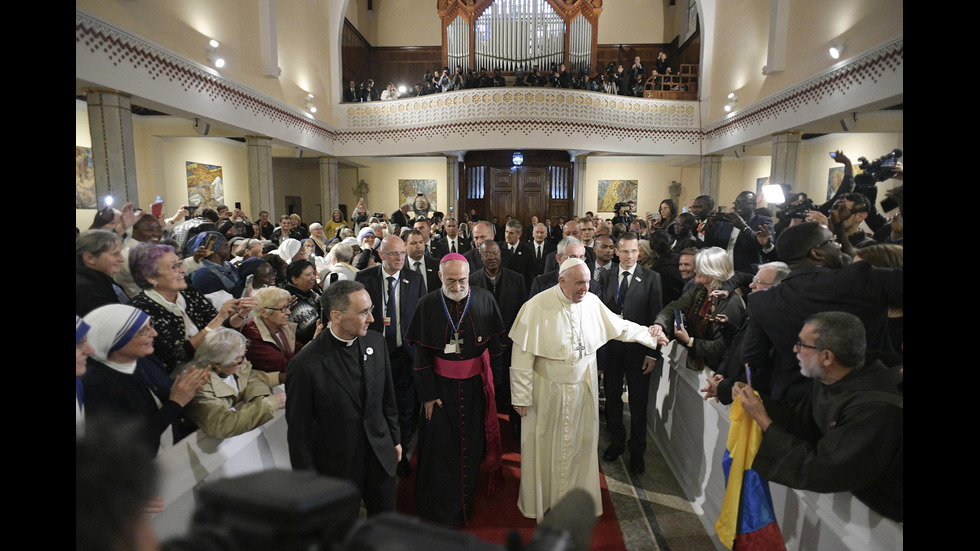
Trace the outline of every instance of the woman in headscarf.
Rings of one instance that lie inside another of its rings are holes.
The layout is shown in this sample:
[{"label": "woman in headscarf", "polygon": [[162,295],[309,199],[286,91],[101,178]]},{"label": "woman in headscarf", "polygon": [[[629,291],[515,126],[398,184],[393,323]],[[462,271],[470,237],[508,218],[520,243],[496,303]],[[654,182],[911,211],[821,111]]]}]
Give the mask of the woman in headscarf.
[{"label": "woman in headscarf", "polygon": [[189,369],[171,381],[159,359],[153,355],[156,333],[147,314],[138,309],[125,305],[107,305],[94,310],[83,319],[91,327],[87,336],[93,351],[87,362],[87,373],[83,379],[86,414],[91,418],[105,413],[142,421],[144,444],[155,454],[162,445],[169,446],[181,438],[184,434],[175,434],[176,423],[184,408],[207,381],[209,369]]},{"label": "woman in headscarf", "polygon": [[208,298],[195,288],[188,286],[184,277],[184,268],[171,246],[143,243],[130,250],[130,266],[135,282],[143,291],[133,299],[132,305],[149,314],[152,319],[158,336],[156,342],[157,355],[169,373],[192,359],[196,348],[203,340],[206,333],[223,325],[239,328],[243,325],[255,303],[255,299],[250,297],[228,300],[217,311]]},{"label": "woman in headscarf", "polygon": [[245,356],[251,363],[256,373],[263,375],[267,385],[272,386],[284,383],[287,364],[292,357],[301,350],[304,344],[296,338],[297,323],[289,321],[291,312],[290,307],[292,300],[290,293],[284,289],[276,287],[266,287],[258,291],[255,296],[257,303],[255,311],[256,315],[243,326],[241,332],[250,342]]},{"label": "woman in headscarf", "polygon": [[192,284],[205,295],[224,290],[234,297],[240,296],[245,283],[239,276],[237,268],[229,262],[231,254],[229,242],[218,232],[202,232],[194,238],[192,249],[196,250],[207,243],[213,236],[214,242],[211,248],[212,253],[201,260],[202,267],[192,273]]},{"label": "woman in headscarf", "polygon": [[206,435],[217,438],[228,438],[250,431],[272,419],[275,411],[284,407],[286,395],[282,392],[274,395],[269,386],[252,367],[246,359],[246,347],[248,342],[242,334],[227,328],[219,328],[208,334],[195,355],[195,363],[200,366],[210,366],[210,377],[194,397],[187,408],[187,415]]},{"label": "woman in headscarf", "polygon": [[306,253],[303,249],[301,241],[293,238],[288,238],[281,242],[277,251],[278,256],[287,264],[300,259],[306,259],[307,257]]},{"label": "woman in headscarf", "polygon": [[378,238],[375,230],[368,226],[364,226],[358,233],[357,238],[359,245],[362,250],[370,250],[375,263],[380,263],[381,259],[378,250],[380,246],[381,239]]}]

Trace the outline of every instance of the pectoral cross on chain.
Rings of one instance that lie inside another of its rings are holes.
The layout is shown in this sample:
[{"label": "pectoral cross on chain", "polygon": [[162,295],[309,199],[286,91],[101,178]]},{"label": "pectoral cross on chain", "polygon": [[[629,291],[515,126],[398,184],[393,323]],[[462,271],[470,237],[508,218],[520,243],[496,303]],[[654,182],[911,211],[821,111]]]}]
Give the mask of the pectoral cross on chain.
[{"label": "pectoral cross on chain", "polygon": [[581,338],[579,338],[578,344],[575,348],[578,352],[578,358],[580,361],[583,357],[583,352],[585,348]]}]

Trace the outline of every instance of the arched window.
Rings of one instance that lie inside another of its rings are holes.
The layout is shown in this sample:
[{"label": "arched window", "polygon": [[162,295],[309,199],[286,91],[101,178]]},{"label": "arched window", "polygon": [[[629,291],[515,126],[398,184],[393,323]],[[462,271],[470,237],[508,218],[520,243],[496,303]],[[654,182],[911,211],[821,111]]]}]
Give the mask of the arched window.
[{"label": "arched window", "polygon": [[465,69],[500,69],[506,72],[530,69],[534,64],[546,71],[552,65],[565,63],[571,71],[593,71],[597,50],[597,22],[601,9],[601,0],[576,0],[572,2],[549,0],[442,0],[438,3],[444,30],[444,58],[449,67],[461,66]]}]

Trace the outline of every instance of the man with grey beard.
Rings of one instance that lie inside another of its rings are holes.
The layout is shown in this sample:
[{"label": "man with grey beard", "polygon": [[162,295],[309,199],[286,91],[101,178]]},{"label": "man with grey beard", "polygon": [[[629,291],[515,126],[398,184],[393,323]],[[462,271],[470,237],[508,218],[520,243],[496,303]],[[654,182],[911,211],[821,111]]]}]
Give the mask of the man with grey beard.
[{"label": "man with grey beard", "polygon": [[500,338],[506,330],[491,291],[469,285],[469,265],[462,255],[450,252],[440,262],[439,275],[442,285],[440,292],[431,292],[418,300],[405,340],[415,344],[415,378],[419,401],[424,405],[418,431],[416,495],[417,512],[424,518],[446,525],[462,526],[470,519],[477,479],[483,462],[489,472],[489,494],[502,487],[501,457],[502,453],[495,400],[493,372],[500,373]]}]

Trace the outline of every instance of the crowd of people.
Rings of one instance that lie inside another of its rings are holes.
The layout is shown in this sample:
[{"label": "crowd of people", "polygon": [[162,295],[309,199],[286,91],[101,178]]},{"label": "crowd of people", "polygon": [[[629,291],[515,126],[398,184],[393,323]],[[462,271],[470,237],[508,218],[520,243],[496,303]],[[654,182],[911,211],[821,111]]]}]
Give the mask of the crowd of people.
[{"label": "crowd of people", "polygon": [[[873,183],[855,181],[848,157],[838,152],[846,177],[834,199],[792,217],[761,206],[754,192],[741,192],[729,209],[715,209],[714,198],[702,194],[680,210],[674,199],[663,199],[657,213],[638,216],[633,202],[618,203],[615,215],[517,220],[508,215],[483,217],[472,211],[460,220],[428,211],[427,200],[376,218],[361,199],[349,220],[337,208],[326,223],[305,224],[299,216],[283,216],[275,227],[265,211],[254,224],[237,208],[180,209],[174,217],[159,219],[128,204],[120,212],[101,211],[90,229],[76,236],[76,422],[108,413],[142,421],[142,446],[154,454],[195,430],[222,439],[255,429],[285,407],[290,457],[293,467],[351,480],[361,489],[368,515],[394,510],[397,481],[415,471],[418,515],[444,525],[461,526],[472,516],[475,491],[495,492],[502,485],[499,413],[505,413],[523,454],[519,509],[537,520],[574,487],[591,492],[600,515],[598,432],[601,394],[611,443],[600,456],[612,462],[628,451],[630,471],[644,472],[647,396],[665,345],[683,352],[681,363],[705,373],[704,397],[730,405],[737,399],[764,430],[757,471],[774,482],[821,492],[851,491],[881,515],[902,521],[902,401],[903,213],[902,186],[887,193],[899,205],[890,219],[877,211]],[[628,389],[630,417],[624,420],[623,385]]]},{"label": "crowd of people", "polygon": [[[536,65],[515,71],[512,80],[512,86],[523,87],[543,87],[573,89],[637,97],[643,97],[646,82],[653,77],[652,90],[686,90],[686,86],[673,83],[668,77],[677,74],[668,62],[666,52],[660,52],[652,67],[645,66],[639,55],[635,57],[632,65],[626,70],[623,65],[612,62],[603,69],[594,72],[585,70],[570,71],[564,63],[558,63],[544,69]],[[454,70],[447,66],[426,72],[411,88],[400,89],[391,81],[379,92],[373,79],[368,79],[357,84],[354,80],[349,80],[343,96],[344,103],[393,100],[402,97],[413,97],[458,90],[509,86],[508,81],[500,68],[474,70],[457,65]]]}]

